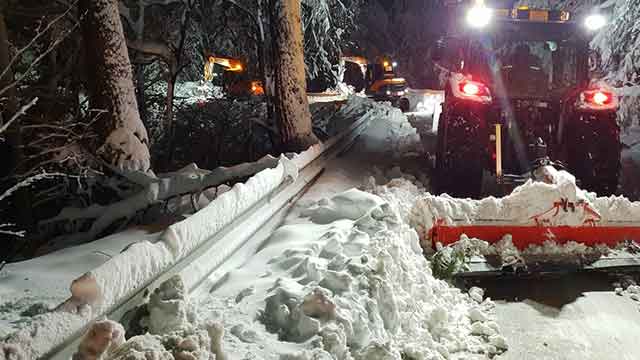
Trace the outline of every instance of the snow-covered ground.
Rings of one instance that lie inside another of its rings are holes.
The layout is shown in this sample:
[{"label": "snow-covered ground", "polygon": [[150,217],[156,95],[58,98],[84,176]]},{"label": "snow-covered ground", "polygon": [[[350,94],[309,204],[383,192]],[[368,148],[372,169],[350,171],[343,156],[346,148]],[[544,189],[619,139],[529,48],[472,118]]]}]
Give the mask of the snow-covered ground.
[{"label": "snow-covered ground", "polygon": [[69,297],[69,287],[72,281],[87,272],[97,267],[118,254],[130,244],[144,240],[155,242],[160,233],[150,234],[147,230],[134,228],[90,243],[61,250],[49,255],[13,264],[7,264],[0,272],[0,338],[2,338],[36,315],[46,312],[61,303]]},{"label": "snow-covered ground", "polygon": [[[640,311],[629,290],[629,296],[617,296],[610,280],[596,277],[569,276],[560,281],[528,280],[512,284],[485,282],[479,284],[493,301],[485,298],[481,289],[460,290],[433,276],[429,262],[423,257],[418,240],[423,232],[415,218],[416,203],[429,191],[428,156],[437,126],[429,110],[405,115],[398,110],[363,98],[356,100],[371,108],[376,117],[350,150],[332,161],[317,182],[301,197],[283,223],[257,252],[213,287],[201,288],[189,297],[174,279],[145,306],[151,315],[134,320],[137,329],[153,333],[136,338],[121,346],[122,338],[108,359],[120,359],[144,348],[178,359],[187,351],[202,360],[215,353],[234,359],[484,359],[507,350],[499,359],[640,359],[634,337],[640,330]],[[63,284],[112,257],[135,238],[156,242],[156,237],[137,230],[93,246],[73,248],[27,264],[8,265],[0,275],[9,280],[10,288],[0,287],[2,327],[6,332],[65,298]],[[594,201],[589,194],[573,191],[574,200]],[[466,207],[446,198],[443,204],[459,210]],[[22,296],[36,285],[42,288],[35,297]],[[115,324],[98,324],[114,334],[120,332]],[[65,271],[41,275],[64,263]],[[516,210],[523,217],[532,210],[522,206]],[[505,204],[490,206],[489,198],[486,209],[499,211]],[[66,266],[70,256],[77,260],[74,267]],[[72,321],[80,321],[85,314],[79,313]],[[19,275],[31,278],[22,284]]]}]

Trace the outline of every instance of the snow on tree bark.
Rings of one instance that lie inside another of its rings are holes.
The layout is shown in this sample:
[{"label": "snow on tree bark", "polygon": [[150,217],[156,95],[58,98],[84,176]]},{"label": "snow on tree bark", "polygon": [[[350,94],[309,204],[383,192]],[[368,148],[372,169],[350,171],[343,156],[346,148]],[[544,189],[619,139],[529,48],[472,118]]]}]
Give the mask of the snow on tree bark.
[{"label": "snow on tree bark", "polygon": [[130,61],[118,8],[118,0],[79,0],[80,13],[84,14],[82,22],[85,45],[89,67],[88,86],[89,87],[91,108],[107,111],[98,115],[101,119],[96,122],[98,132],[104,139],[98,150],[98,154],[108,162],[121,170],[132,171],[148,171],[150,166],[149,142],[147,132],[140,118],[134,87]]},{"label": "snow on tree bark", "polygon": [[271,12],[271,30],[274,43],[273,50],[273,61],[275,77],[274,82],[275,87],[274,96],[275,121],[278,127],[282,149],[288,151],[303,151],[318,141],[312,130],[312,124],[306,92],[305,69],[303,51],[301,16],[301,5],[300,0],[272,0],[270,8]]}]

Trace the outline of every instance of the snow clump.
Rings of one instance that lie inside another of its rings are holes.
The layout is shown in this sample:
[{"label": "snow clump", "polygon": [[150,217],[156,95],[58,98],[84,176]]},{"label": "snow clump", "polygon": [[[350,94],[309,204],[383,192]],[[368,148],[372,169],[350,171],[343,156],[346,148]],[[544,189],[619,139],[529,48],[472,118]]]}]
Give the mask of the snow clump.
[{"label": "snow clump", "polygon": [[428,262],[422,254],[416,232],[402,220],[394,206],[373,195],[356,190],[350,190],[329,200],[323,200],[303,213],[313,221],[325,224],[327,220],[349,219],[349,226],[340,231],[328,231],[320,238],[325,240],[305,249],[290,248],[270,262],[272,267],[286,270],[270,288],[260,319],[269,331],[277,334],[281,341],[310,344],[311,348],[293,354],[283,355],[280,359],[438,359],[463,358],[471,354],[495,354],[506,350],[507,345],[492,315],[493,304],[476,288],[468,295],[433,276]]},{"label": "snow clump", "polygon": [[160,285],[151,295],[148,303],[144,305],[146,314],[136,326],[141,326],[144,333],[124,339],[125,331],[122,325],[109,320],[99,321],[93,324],[83,338],[77,352],[73,355],[73,360],[93,360],[97,359],[112,360],[144,360],[148,359],[173,360],[202,360],[227,359],[222,350],[222,344],[223,328],[217,323],[213,322],[201,323],[198,318],[194,307],[188,299],[182,279],[178,276],[174,276]]}]

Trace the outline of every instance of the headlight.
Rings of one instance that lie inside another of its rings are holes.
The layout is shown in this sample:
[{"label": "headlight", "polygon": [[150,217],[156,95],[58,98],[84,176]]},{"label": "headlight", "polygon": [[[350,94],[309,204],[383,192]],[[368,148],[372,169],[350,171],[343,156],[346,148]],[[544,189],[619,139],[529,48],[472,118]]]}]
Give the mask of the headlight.
[{"label": "headlight", "polygon": [[391,95],[391,91],[390,90],[386,90],[386,95]]},{"label": "headlight", "polygon": [[599,29],[605,26],[607,22],[605,17],[603,15],[597,14],[592,14],[588,16],[587,16],[585,20],[585,26],[586,26],[588,30],[594,31]]},{"label": "headlight", "polygon": [[488,25],[491,19],[492,15],[492,10],[481,4],[473,7],[469,9],[467,13],[466,20],[469,26],[476,28],[480,28],[484,27]]}]

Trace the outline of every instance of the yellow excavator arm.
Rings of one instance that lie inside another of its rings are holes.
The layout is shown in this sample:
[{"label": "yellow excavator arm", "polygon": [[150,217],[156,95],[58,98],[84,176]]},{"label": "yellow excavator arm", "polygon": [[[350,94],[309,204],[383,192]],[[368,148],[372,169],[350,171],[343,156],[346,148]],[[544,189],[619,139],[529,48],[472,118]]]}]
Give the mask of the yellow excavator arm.
[{"label": "yellow excavator arm", "polygon": [[237,59],[221,57],[209,56],[206,61],[204,67],[204,75],[205,81],[209,81],[213,79],[214,69],[214,65],[217,64],[223,67],[225,71],[236,72],[243,72],[245,69],[243,63]]}]

